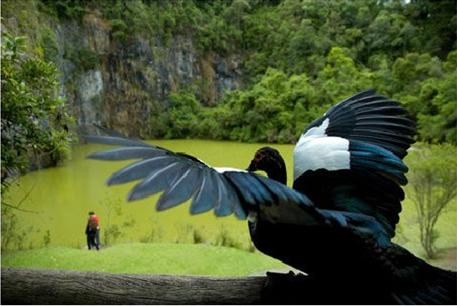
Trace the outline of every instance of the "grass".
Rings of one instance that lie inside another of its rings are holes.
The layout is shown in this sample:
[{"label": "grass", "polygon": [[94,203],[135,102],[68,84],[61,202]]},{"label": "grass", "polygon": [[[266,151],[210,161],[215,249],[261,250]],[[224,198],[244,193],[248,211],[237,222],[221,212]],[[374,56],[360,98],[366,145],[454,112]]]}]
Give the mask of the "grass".
[{"label": "grass", "polygon": [[2,267],[15,267],[93,271],[117,273],[142,274],[207,275],[220,276],[244,276],[271,269],[282,269],[288,267],[281,262],[258,253],[252,253],[232,248],[211,246],[203,244],[142,243],[134,243],[117,245],[98,251],[91,251],[67,247],[53,247],[13,252],[2,254]]}]

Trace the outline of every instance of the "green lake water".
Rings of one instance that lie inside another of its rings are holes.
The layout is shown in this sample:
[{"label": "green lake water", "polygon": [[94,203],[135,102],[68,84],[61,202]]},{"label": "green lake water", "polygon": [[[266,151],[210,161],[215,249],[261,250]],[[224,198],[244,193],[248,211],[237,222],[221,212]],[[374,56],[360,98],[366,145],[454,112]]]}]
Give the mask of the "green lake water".
[{"label": "green lake water", "polygon": [[[50,246],[68,246],[81,248],[85,246],[85,236],[84,231],[88,212],[93,209],[101,219],[102,243],[104,243],[106,231],[117,232],[118,236],[112,243],[145,242],[192,242],[195,230],[203,241],[216,244],[222,233],[240,247],[248,250],[250,242],[246,221],[241,221],[232,216],[217,218],[210,212],[192,217],[188,212],[188,203],[163,212],[156,212],[155,205],[158,195],[140,201],[130,202],[125,201],[129,189],[136,183],[109,187],[105,183],[110,174],[129,163],[88,160],[84,157],[90,153],[111,147],[91,144],[75,146],[70,160],[58,167],[31,172],[19,179],[19,185],[13,187],[6,197],[11,204],[18,203],[29,193],[21,205],[22,209],[31,210],[36,213],[17,212],[20,231],[24,233],[24,237],[20,242],[23,248],[35,248],[43,246],[48,230],[50,237]],[[243,169],[247,167],[255,152],[262,144],[198,140],[155,140],[149,142],[175,151],[185,152],[198,158],[213,166],[223,166]],[[395,240],[418,255],[422,253],[419,241],[419,233],[413,203],[407,199],[403,203],[400,225]],[[457,245],[456,229],[457,219],[455,200],[449,209],[436,224],[440,234],[437,244],[439,248],[451,248]],[[286,162],[290,186],[292,171],[292,157],[293,145],[271,145],[280,151]]]},{"label": "green lake water", "polygon": [[[85,227],[88,211],[93,210],[101,217],[102,243],[107,230],[116,231],[120,233],[114,243],[146,241],[175,242],[193,242],[193,231],[197,230],[204,241],[215,243],[221,232],[244,248],[248,248],[250,241],[246,221],[241,221],[232,216],[217,218],[210,212],[192,217],[188,212],[189,203],[163,212],[156,212],[155,207],[157,196],[134,202],[126,202],[126,195],[135,183],[109,187],[105,183],[109,175],[129,162],[113,162],[90,160],[85,158],[89,153],[108,148],[112,146],[88,144],[74,147],[71,159],[61,166],[32,172],[20,178],[19,185],[13,187],[6,197],[10,203],[18,203],[28,194],[21,205],[22,209],[34,211],[34,213],[17,212],[19,219],[19,229],[25,233],[24,238],[21,242],[23,248],[34,248],[43,246],[45,238],[49,230],[51,246],[63,245],[68,246],[81,247],[85,245]],[[186,152],[213,166],[224,166],[245,169],[257,150],[262,144],[245,144],[234,142],[195,140],[156,140],[150,142],[174,151]],[[289,162],[289,173],[291,173],[292,145],[275,145]]]}]

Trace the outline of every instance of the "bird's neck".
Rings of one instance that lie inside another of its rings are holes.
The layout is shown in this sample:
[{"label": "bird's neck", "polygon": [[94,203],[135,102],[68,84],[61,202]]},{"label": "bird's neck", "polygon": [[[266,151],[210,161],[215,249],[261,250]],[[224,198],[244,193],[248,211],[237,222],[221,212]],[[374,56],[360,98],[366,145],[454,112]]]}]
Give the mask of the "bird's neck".
[{"label": "bird's neck", "polygon": [[282,157],[278,157],[280,158],[274,163],[269,166],[265,171],[270,179],[271,179],[275,180],[286,185],[287,183],[287,173],[285,163]]}]

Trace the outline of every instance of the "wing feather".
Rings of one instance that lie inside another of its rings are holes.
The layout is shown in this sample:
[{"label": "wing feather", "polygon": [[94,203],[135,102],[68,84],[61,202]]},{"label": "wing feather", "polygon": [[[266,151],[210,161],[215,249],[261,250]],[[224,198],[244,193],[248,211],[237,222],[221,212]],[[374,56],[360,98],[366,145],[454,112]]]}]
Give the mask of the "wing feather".
[{"label": "wing feather", "polygon": [[[157,157],[138,161],[127,166],[112,174],[106,183],[109,185],[121,184],[140,179],[144,178],[149,175],[151,175],[154,170],[157,170],[164,166],[168,165],[173,162],[176,162],[176,158],[172,156],[159,156]],[[90,158],[103,158],[103,155],[91,155]]]},{"label": "wing feather", "polygon": [[152,147],[142,146],[133,146],[131,147],[123,147],[105,151],[96,152],[88,156],[89,158],[106,160],[113,161],[119,160],[140,159],[148,158],[165,155],[163,151]]},{"label": "wing feather", "polygon": [[[168,209],[190,200],[189,210],[191,214],[203,213],[213,209],[216,216],[225,216],[233,214],[240,219],[245,219],[250,210],[256,211],[261,207],[269,207],[286,204],[300,206],[304,213],[306,208],[316,215],[320,215],[307,197],[283,185],[257,174],[231,168],[212,168],[196,158],[184,153],[177,153],[158,147],[148,145],[142,146],[136,141],[130,141],[121,137],[105,136],[85,137],[100,143],[127,146],[90,154],[87,158],[102,160],[140,159],[113,173],[107,181],[108,185],[121,184],[133,181],[139,181],[130,191],[127,198],[130,201],[142,199],[163,191],[156,205],[158,211]],[[271,211],[273,216],[277,209]]]},{"label": "wing feather", "polygon": [[246,204],[247,204],[253,207],[256,206],[258,196],[255,195],[254,191],[250,188],[249,183],[245,177],[243,176],[239,177],[235,179],[232,172],[229,172],[226,174],[230,181],[237,189],[240,195]]},{"label": "wing feather", "polygon": [[192,203],[190,207],[190,214],[197,214],[205,212],[211,210],[217,202],[218,198],[218,191],[216,183],[211,179],[210,169],[203,169],[201,185],[196,192],[193,198]]},{"label": "wing feather", "polygon": [[154,171],[142,181],[133,187],[128,196],[129,201],[142,199],[146,197],[154,194],[164,190],[168,185],[173,184],[176,179],[181,175],[183,170],[185,169],[185,165],[177,161],[158,169]]},{"label": "wing feather", "polygon": [[217,216],[227,216],[231,214],[232,213],[233,203],[228,200],[229,191],[226,185],[226,180],[216,172],[212,172],[212,179],[216,182],[218,189],[218,199],[214,211]]},{"label": "wing feather", "polygon": [[[352,96],[333,106],[323,117],[316,120],[305,130],[294,150],[294,188],[310,196],[311,200],[318,206],[346,211],[360,212],[377,218],[393,236],[404,194],[400,186],[408,183],[405,174],[408,170],[402,160],[411,144],[414,143],[415,122],[409,118],[405,109],[397,102],[378,94],[373,90],[367,90]],[[347,142],[347,146],[337,145]]]},{"label": "wing feather", "polygon": [[196,188],[201,182],[202,177],[200,172],[197,167],[191,166],[177,179],[173,183],[166,191],[162,194],[157,203],[157,210],[161,211],[175,206],[188,200],[192,197],[195,192]]}]

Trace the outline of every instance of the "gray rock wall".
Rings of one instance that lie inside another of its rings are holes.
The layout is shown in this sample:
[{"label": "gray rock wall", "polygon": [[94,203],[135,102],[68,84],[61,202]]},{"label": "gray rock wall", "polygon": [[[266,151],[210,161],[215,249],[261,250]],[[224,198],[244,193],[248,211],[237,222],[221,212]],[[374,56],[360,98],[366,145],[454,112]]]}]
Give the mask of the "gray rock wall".
[{"label": "gray rock wall", "polygon": [[121,40],[113,38],[110,22],[96,12],[89,12],[83,17],[81,22],[71,21],[59,22],[51,27],[55,34],[58,53],[55,60],[61,73],[61,94],[67,97],[70,107],[77,120],[78,127],[83,130],[93,123],[104,125],[129,135],[147,137],[150,133],[149,125],[151,112],[163,111],[169,106],[168,95],[174,91],[186,89],[194,92],[203,105],[215,105],[226,91],[241,87],[240,55],[231,55],[226,57],[213,53],[202,53],[197,51],[193,44],[192,37],[182,36],[175,36],[166,44],[154,35],[138,35]]}]

